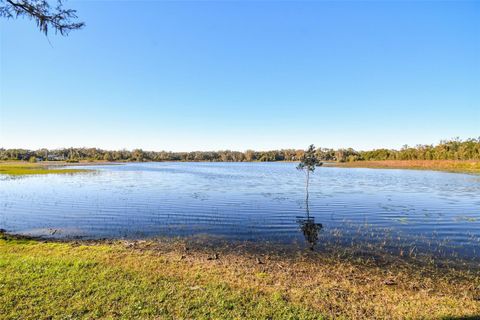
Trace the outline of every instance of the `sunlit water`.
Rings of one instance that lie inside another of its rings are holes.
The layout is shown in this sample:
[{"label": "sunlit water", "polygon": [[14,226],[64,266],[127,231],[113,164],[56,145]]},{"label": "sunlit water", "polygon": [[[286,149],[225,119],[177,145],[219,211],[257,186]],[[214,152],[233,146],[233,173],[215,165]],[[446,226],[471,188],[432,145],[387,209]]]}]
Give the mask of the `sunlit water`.
[{"label": "sunlit water", "polygon": [[404,246],[409,250],[443,252],[472,258],[480,254],[480,176],[427,171],[360,169],[325,167],[318,168],[311,177],[308,214],[305,199],[305,182],[303,173],[296,170],[294,163],[130,163],[125,165],[91,166],[96,172],[70,175],[41,175],[16,178],[0,175],[0,228],[9,232],[35,236],[81,238],[137,238],[167,236],[209,236],[222,239],[264,241],[312,245],[331,242],[346,245],[362,243],[382,244],[386,247]]}]

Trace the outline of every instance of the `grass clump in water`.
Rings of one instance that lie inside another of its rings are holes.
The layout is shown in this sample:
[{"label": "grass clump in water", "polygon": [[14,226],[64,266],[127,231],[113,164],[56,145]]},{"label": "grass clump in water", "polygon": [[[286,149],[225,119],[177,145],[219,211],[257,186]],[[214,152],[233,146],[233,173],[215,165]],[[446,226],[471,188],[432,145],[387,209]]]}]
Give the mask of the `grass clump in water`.
[{"label": "grass clump in water", "polygon": [[0,174],[5,174],[17,176],[26,175],[61,174],[69,174],[76,173],[87,172],[90,170],[78,169],[63,169],[53,168],[46,166],[34,163],[23,163],[19,164],[15,163],[0,163]]}]

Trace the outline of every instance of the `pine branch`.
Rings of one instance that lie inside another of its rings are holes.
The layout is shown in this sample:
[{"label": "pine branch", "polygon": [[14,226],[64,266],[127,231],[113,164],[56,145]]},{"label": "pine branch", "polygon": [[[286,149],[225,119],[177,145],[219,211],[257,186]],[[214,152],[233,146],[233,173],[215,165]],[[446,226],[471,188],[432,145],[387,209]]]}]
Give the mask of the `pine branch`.
[{"label": "pine branch", "polygon": [[20,16],[25,16],[35,20],[37,25],[41,32],[48,34],[49,28],[53,28],[57,34],[58,31],[61,35],[67,35],[72,30],[82,29],[86,24],[83,22],[73,22],[72,19],[77,19],[76,10],[70,9],[64,9],[61,0],[58,0],[57,5],[53,10],[47,1],[43,0],[40,1],[28,0],[15,1],[11,0],[6,0],[6,5],[0,8],[0,16],[8,18],[17,18]]}]

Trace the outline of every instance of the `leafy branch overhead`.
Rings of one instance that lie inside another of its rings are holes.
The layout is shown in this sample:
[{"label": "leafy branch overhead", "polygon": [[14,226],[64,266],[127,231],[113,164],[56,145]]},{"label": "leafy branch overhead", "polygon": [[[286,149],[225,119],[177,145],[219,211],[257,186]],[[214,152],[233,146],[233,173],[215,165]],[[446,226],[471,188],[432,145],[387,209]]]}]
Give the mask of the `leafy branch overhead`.
[{"label": "leafy branch overhead", "polygon": [[85,26],[85,22],[78,22],[77,19],[76,10],[63,8],[62,0],[58,0],[53,8],[48,1],[44,0],[0,0],[0,17],[9,18],[27,17],[34,20],[41,32],[47,35],[49,30],[53,28],[54,30],[62,35],[68,35],[69,31],[80,29]]}]

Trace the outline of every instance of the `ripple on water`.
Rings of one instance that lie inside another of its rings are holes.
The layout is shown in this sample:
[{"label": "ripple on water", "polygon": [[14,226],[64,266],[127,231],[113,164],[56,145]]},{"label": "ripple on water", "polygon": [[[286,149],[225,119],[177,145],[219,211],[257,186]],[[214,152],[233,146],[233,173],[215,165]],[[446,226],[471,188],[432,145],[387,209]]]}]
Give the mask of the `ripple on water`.
[{"label": "ripple on water", "polygon": [[31,176],[20,179],[10,179],[0,175],[0,228],[13,232],[38,236],[98,238],[121,237],[129,238],[209,234],[227,239],[244,240],[296,242],[305,240],[301,224],[309,221],[322,225],[319,234],[319,241],[345,243],[363,241],[373,243],[392,239],[392,246],[396,242],[435,250],[447,244],[457,254],[472,255],[480,242],[480,181],[478,177],[444,172],[321,167],[316,171],[311,179],[308,212],[305,201],[303,173],[296,171],[294,163],[132,163],[118,166],[91,166],[99,173],[86,175],[57,175]]}]

